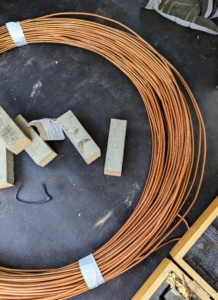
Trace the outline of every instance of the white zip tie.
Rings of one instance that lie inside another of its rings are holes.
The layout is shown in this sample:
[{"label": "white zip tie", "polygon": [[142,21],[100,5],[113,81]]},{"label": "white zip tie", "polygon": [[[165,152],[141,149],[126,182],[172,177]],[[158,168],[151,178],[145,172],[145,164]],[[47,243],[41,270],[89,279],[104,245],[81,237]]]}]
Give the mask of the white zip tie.
[{"label": "white zip tie", "polygon": [[21,47],[22,46],[27,45],[27,42],[23,32],[22,28],[20,24],[20,22],[10,22],[5,24],[8,30],[10,35],[17,47]]},{"label": "white zip tie", "polygon": [[79,260],[79,266],[84,279],[89,289],[93,289],[104,283],[105,283],[105,281],[100,271],[96,261],[93,255],[91,254]]}]

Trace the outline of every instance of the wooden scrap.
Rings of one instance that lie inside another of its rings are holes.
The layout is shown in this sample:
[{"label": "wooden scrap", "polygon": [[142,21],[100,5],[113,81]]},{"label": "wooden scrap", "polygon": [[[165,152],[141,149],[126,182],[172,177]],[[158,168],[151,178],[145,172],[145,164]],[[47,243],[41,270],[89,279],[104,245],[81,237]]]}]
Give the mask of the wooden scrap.
[{"label": "wooden scrap", "polygon": [[123,159],[124,153],[125,139],[126,135],[127,121],[125,120],[111,119],[111,120],[108,143],[107,149],[106,160],[104,170],[104,174],[106,175],[117,176],[121,176],[122,172]]},{"label": "wooden scrap", "polygon": [[32,142],[29,146],[24,149],[33,160],[36,164],[42,167],[46,166],[46,165],[54,159],[57,155],[49,145],[44,141],[42,139],[36,132],[33,128],[29,127],[28,126],[28,122],[20,115],[18,115],[15,119],[16,124],[20,127],[25,134],[31,137]]},{"label": "wooden scrap", "polygon": [[27,137],[15,123],[13,120],[7,113],[1,105],[0,106],[0,139],[4,142],[7,149],[15,154],[18,154],[31,144],[31,140]]},{"label": "wooden scrap", "polygon": [[4,143],[5,142],[0,141],[0,189],[10,187],[14,185],[14,158],[13,153],[10,152],[6,147]]},{"label": "wooden scrap", "polygon": [[80,154],[86,162],[88,164],[92,163],[96,159],[101,156],[101,152],[98,146],[97,145],[81,124],[76,117],[72,112],[73,111],[68,111],[57,119],[58,123],[59,123],[63,130],[75,147]]}]

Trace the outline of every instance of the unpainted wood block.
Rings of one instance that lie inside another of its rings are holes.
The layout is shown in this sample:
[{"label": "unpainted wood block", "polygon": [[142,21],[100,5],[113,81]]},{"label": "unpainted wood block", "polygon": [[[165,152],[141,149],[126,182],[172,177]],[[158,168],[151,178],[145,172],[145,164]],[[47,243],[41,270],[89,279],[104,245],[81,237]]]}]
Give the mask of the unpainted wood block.
[{"label": "unpainted wood block", "polygon": [[1,105],[0,106],[0,139],[4,142],[7,149],[15,154],[19,154],[21,152],[28,146],[31,144],[31,141],[22,131],[15,123],[13,120],[7,113]]},{"label": "unpainted wood block", "polygon": [[54,159],[57,155],[49,145],[44,141],[42,139],[35,131],[32,127],[28,127],[28,122],[20,115],[18,115],[15,119],[16,124],[20,127],[23,132],[31,138],[32,142],[29,146],[24,149],[33,160],[36,164],[42,167],[46,166],[46,165]]},{"label": "unpainted wood block", "polygon": [[14,185],[14,158],[13,153],[10,152],[5,146],[4,142],[0,141],[0,189],[10,187]]},{"label": "unpainted wood block", "polygon": [[111,119],[109,135],[107,150],[104,172],[105,175],[117,176],[121,176],[122,172],[123,158],[124,154],[125,140],[126,135],[127,121],[125,120]]},{"label": "unpainted wood block", "polygon": [[73,111],[68,111],[57,119],[58,122],[62,128],[65,133],[71,141],[80,154],[86,162],[88,164],[92,163],[96,159],[101,156],[101,151],[97,145],[81,124],[76,117],[72,112]]}]

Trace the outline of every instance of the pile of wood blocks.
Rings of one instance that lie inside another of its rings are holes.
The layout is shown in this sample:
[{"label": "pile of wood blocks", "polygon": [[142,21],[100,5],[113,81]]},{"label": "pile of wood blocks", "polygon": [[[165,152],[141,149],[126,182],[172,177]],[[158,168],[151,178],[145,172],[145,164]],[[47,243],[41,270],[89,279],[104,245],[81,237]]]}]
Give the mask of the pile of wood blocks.
[{"label": "pile of wood blocks", "polygon": [[[0,104],[0,189],[14,186],[14,154],[17,155],[23,151],[27,153],[38,166],[44,167],[54,159],[57,155],[57,154],[34,128],[30,127],[28,121],[21,115],[19,115],[14,119],[8,114],[4,108]],[[62,129],[83,158],[88,165],[101,156],[101,150],[81,124],[72,111],[68,111],[57,119],[56,120]],[[104,170],[104,175],[121,176],[122,170],[126,131],[127,124],[126,120],[111,119],[110,129],[109,134],[107,152]]]}]

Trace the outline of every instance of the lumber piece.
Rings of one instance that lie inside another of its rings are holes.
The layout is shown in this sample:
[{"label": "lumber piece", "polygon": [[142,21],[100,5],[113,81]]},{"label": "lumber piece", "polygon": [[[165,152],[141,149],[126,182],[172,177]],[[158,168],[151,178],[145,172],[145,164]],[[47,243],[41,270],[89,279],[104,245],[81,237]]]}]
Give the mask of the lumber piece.
[{"label": "lumber piece", "polygon": [[5,146],[4,141],[3,143],[0,139],[0,189],[10,187],[14,185],[14,158],[13,153],[10,152]]},{"label": "lumber piece", "polygon": [[108,142],[106,158],[104,170],[104,175],[118,176],[120,177],[122,173],[123,160],[125,143],[126,132],[127,124],[127,120],[111,119]]},{"label": "lumber piece", "polygon": [[16,124],[20,127],[25,134],[31,137],[32,142],[29,146],[25,148],[26,153],[31,157],[36,164],[42,167],[46,166],[46,165],[54,159],[57,155],[53,149],[44,141],[42,139],[36,132],[32,127],[28,127],[28,122],[21,116],[23,115],[18,115],[15,119]]},{"label": "lumber piece", "polygon": [[4,109],[0,104],[0,139],[4,142],[7,149],[16,155],[23,151],[25,148],[31,144],[31,142],[30,138],[26,136]]},{"label": "lumber piece", "polygon": [[86,162],[88,164],[92,163],[96,159],[101,156],[101,151],[97,145],[91,137],[87,132],[73,113],[72,111],[68,111],[57,119],[58,122],[63,130],[75,147],[80,154]]}]

